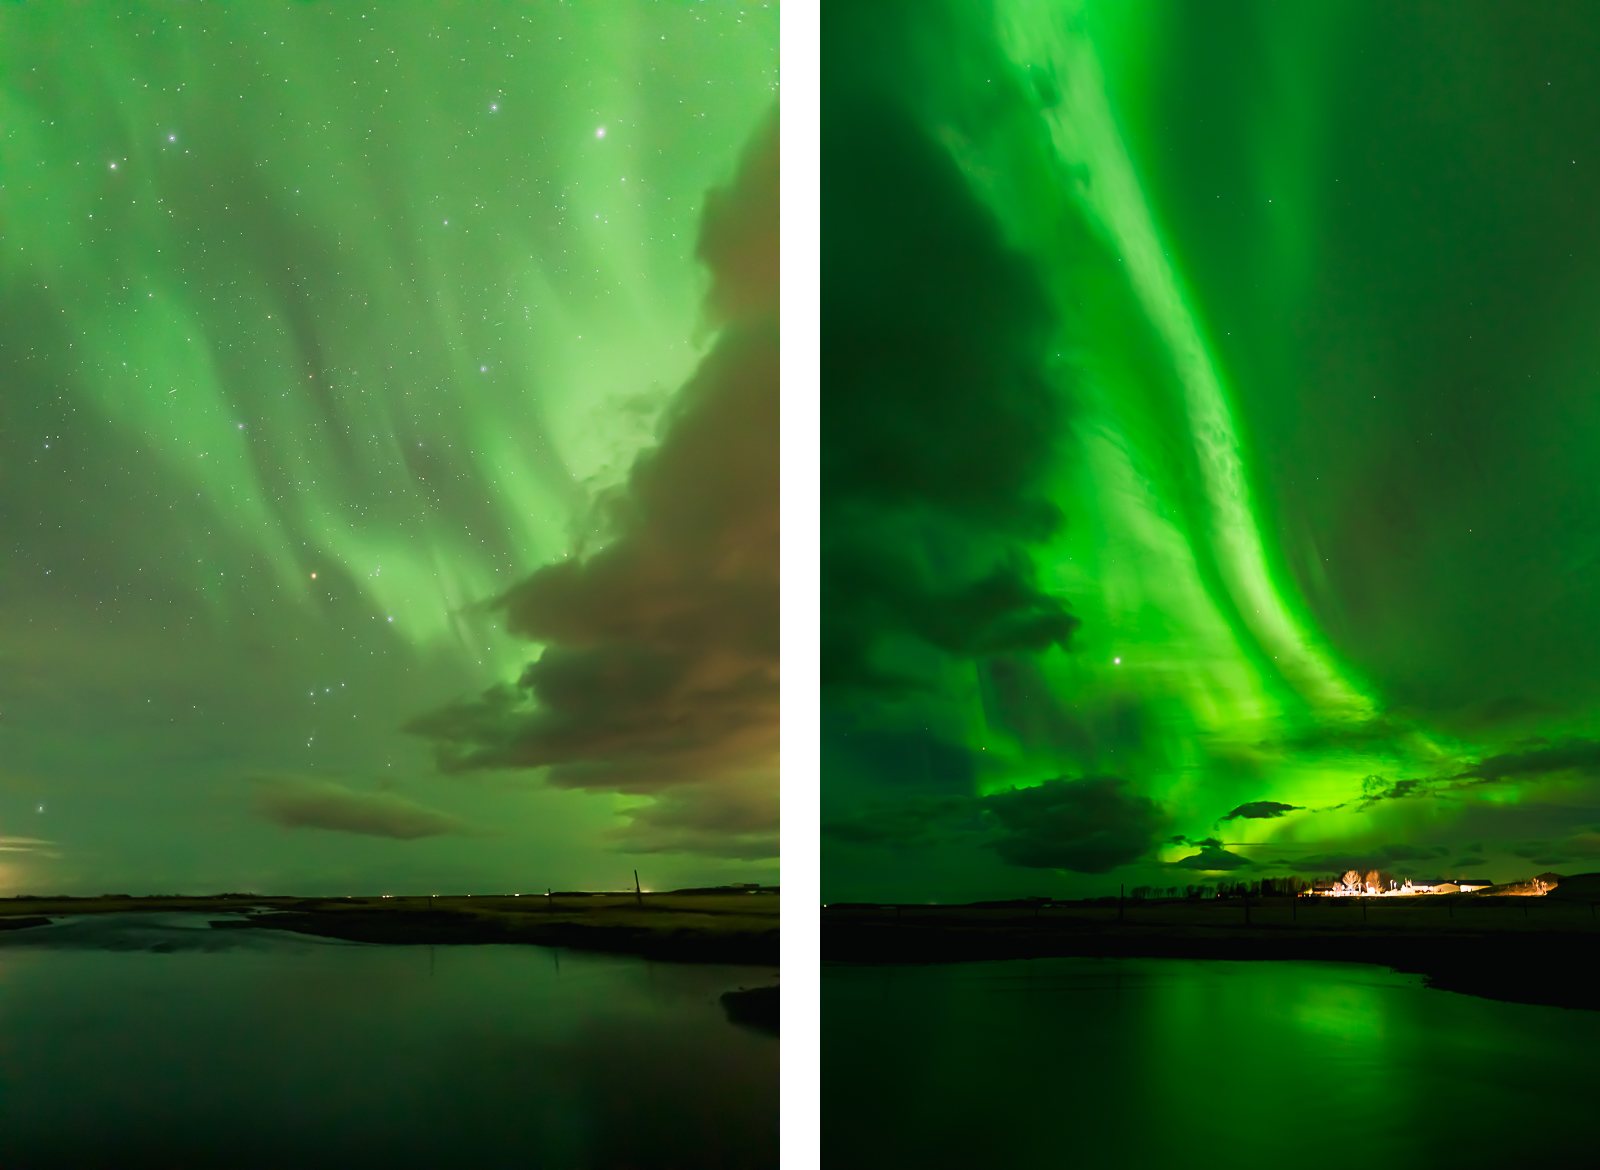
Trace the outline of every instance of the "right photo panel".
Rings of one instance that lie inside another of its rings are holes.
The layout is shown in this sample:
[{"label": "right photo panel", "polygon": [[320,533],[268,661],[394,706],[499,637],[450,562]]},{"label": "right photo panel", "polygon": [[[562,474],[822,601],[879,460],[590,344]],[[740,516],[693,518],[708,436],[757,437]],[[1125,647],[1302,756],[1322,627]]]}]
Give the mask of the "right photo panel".
[{"label": "right photo panel", "polygon": [[1592,1146],[1581,1095],[1600,1044],[1600,714],[1600,40],[1600,9],[1583,3],[1147,0],[890,0],[825,7],[822,46],[822,1150],[826,1167],[1443,1167],[1553,1165]]}]

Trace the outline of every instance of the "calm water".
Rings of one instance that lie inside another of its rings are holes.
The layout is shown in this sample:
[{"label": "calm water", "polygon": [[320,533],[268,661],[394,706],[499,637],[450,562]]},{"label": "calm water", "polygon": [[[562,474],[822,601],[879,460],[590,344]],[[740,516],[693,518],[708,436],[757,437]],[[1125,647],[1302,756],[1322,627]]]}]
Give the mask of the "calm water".
[{"label": "calm water", "polygon": [[7,1170],[154,1166],[254,1168],[369,1167],[769,1167],[776,1164],[778,1041],[727,1023],[717,999],[723,990],[773,982],[770,969],[653,964],[637,959],[508,946],[422,947],[365,946],[270,932],[209,930],[203,917],[122,915],[0,936],[0,1166]]},{"label": "calm water", "polygon": [[827,966],[823,976],[823,1163],[825,1167],[1122,1168],[1366,1170],[1594,1165],[1600,1137],[1594,1085],[1600,1066],[1600,1014],[1507,1004],[1423,989],[1419,978],[1359,965],[1056,959],[905,968]]}]

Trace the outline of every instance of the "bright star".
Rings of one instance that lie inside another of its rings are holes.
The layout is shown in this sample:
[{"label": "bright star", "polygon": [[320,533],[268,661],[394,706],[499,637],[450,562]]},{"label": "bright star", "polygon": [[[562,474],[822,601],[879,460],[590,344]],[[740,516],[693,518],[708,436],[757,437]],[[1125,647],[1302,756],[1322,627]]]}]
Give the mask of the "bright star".
[{"label": "bright star", "polygon": [[605,126],[601,126],[596,129],[594,135],[596,139],[605,139],[607,132]]}]

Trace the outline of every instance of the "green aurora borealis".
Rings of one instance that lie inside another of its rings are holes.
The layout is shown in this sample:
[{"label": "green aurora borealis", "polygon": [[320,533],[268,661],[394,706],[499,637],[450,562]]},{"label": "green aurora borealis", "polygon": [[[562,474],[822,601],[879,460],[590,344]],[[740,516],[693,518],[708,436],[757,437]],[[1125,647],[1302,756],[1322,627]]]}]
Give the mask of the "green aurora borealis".
[{"label": "green aurora borealis", "polygon": [[[546,565],[594,565],[662,512],[630,501],[650,478],[641,454],[696,410],[689,378],[715,383],[719,349],[776,305],[712,290],[732,251],[703,231],[709,194],[728,187],[745,156],[758,190],[777,96],[777,10],[765,5],[264,3],[5,5],[0,20],[0,893],[244,889],[319,892],[621,887],[638,864],[647,886],[775,877],[776,710],[742,707],[770,736],[742,732],[737,798],[719,803],[691,782],[668,790],[607,769],[606,749],[574,730],[554,756],[590,770],[545,783],[546,755],[483,750],[486,728],[447,725],[479,695],[501,695],[547,644],[570,635],[567,678],[602,656],[625,708],[634,623],[560,633],[489,604]],[[754,449],[773,465],[775,436],[758,433]],[[724,191],[721,207],[735,221],[745,195]]]},{"label": "green aurora borealis", "polygon": [[1600,847],[1600,664],[1596,654],[1600,336],[1590,321],[1600,286],[1597,24],[1583,5],[995,1],[828,7],[824,26],[823,793],[825,897],[922,899],[1110,890],[1372,865],[1423,876],[1480,872],[1498,880],[1596,868]]}]

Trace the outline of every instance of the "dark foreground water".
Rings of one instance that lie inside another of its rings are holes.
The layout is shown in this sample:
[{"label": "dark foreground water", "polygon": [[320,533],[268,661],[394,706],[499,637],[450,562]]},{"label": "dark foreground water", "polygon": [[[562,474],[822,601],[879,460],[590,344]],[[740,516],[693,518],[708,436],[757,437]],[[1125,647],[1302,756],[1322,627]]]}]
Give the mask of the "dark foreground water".
[{"label": "dark foreground water", "polygon": [[825,966],[823,977],[823,1165],[831,1170],[865,1167],[1061,1168],[1223,1170],[1431,1170],[1600,1164],[1600,1013],[1510,1004],[1425,989],[1418,978],[1370,966],[1288,962],[1053,959],[911,967]]},{"label": "dark foreground water", "polygon": [[727,1023],[717,998],[724,990],[773,982],[770,969],[648,963],[638,959],[509,946],[373,947],[270,932],[209,930],[203,917],[128,914],[0,935],[0,1169],[9,1170],[132,1168],[496,1167],[771,1167],[777,1163],[778,1041]]}]

